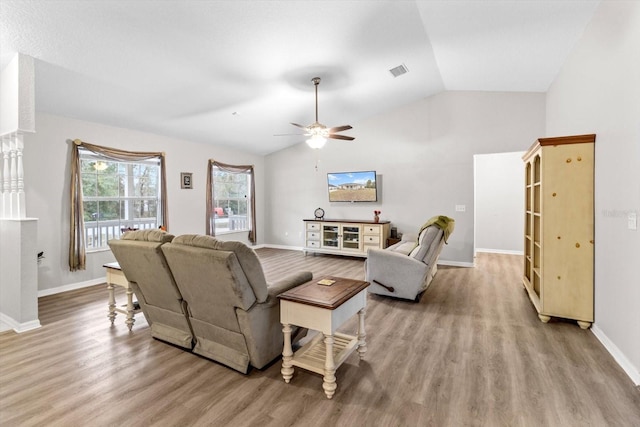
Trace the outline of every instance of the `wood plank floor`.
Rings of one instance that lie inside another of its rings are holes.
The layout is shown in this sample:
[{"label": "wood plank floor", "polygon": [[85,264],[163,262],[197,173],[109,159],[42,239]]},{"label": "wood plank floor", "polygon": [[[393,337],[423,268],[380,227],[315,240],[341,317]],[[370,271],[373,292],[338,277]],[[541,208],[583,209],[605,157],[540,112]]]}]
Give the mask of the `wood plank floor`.
[{"label": "wood plank floor", "polygon": [[[476,268],[441,267],[431,286],[418,303],[368,295],[367,330],[368,353],[362,362],[354,352],[336,374],[338,387],[333,400],[325,399],[321,376],[297,369],[289,385],[282,380],[279,360],[261,371],[253,369],[246,375],[151,338],[144,316],[138,315],[132,333],[128,332],[121,314],[112,328],[106,316],[107,292],[104,285],[40,298],[39,304],[41,328],[20,334],[11,331],[0,334],[0,426],[11,426],[489,426],[640,426],[640,392],[592,334],[565,320],[541,324],[520,282],[521,256],[480,254]],[[329,256],[304,256],[301,252],[272,249],[258,249],[268,279],[273,280],[295,270],[311,270],[316,275],[329,274],[364,279],[363,260]],[[341,329],[353,334],[357,326],[354,318]]]}]

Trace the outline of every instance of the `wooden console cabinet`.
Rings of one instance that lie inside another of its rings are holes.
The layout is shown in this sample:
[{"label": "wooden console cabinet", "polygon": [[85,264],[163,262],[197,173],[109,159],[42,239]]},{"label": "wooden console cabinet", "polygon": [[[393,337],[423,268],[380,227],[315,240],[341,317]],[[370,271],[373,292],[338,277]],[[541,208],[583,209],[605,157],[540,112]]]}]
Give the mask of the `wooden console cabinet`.
[{"label": "wooden console cabinet", "polygon": [[314,220],[308,219],[304,221],[305,232],[305,240],[304,253],[320,253],[366,257],[368,248],[385,248],[387,240],[390,235],[390,221],[382,221],[376,222],[372,221],[338,220]]},{"label": "wooden console cabinet", "polygon": [[525,164],[525,190],[524,285],[541,321],[547,323],[552,316],[577,320],[580,327],[586,330],[594,320],[594,151],[595,135],[580,135],[576,136],[538,139],[523,157]]}]

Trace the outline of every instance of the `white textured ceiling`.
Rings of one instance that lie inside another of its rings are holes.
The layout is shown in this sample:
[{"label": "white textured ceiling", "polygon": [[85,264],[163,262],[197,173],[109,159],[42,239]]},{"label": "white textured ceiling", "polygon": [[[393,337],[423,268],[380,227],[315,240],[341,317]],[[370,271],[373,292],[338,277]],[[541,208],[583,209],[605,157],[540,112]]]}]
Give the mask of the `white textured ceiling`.
[{"label": "white textured ceiling", "polygon": [[[206,143],[225,145],[263,155],[303,141],[302,137],[272,135],[297,131],[288,122],[307,124],[314,122],[314,93],[311,78],[319,75],[322,79],[319,89],[319,120],[329,126],[346,125],[446,90],[519,91],[545,92],[591,18],[599,0],[405,1],[99,1],[0,1],[0,65],[3,69],[17,51],[36,58],[36,109],[40,111]],[[388,70],[403,63],[410,72],[394,79]],[[358,128],[343,133],[358,137]]]}]

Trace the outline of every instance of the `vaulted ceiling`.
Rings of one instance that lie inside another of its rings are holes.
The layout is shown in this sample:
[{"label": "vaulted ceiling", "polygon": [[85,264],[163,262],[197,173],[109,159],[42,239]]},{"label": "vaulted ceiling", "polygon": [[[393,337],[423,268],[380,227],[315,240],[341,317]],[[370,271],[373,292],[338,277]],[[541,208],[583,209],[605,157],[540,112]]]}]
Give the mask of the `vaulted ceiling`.
[{"label": "vaulted ceiling", "polygon": [[[273,136],[297,131],[289,122],[309,124],[314,121],[314,89],[311,78],[319,75],[319,121],[329,126],[347,125],[446,90],[545,92],[588,23],[600,0],[352,1],[106,1],[0,1],[0,65],[3,69],[17,51],[36,58],[36,110],[189,140],[228,146],[262,155],[304,141],[302,136]],[[394,78],[389,70],[403,64],[409,72]],[[358,137],[356,128],[343,133]]]}]

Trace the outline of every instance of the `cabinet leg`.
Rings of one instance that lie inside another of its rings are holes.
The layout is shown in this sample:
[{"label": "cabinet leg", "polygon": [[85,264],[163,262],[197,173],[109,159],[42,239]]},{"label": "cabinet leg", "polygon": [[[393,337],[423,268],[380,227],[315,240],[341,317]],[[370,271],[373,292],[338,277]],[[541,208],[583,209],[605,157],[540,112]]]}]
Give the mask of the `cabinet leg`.
[{"label": "cabinet leg", "polygon": [[357,350],[359,354],[360,360],[364,359],[365,354],[367,350],[366,339],[365,324],[365,320],[366,308],[362,308],[358,313],[359,318],[358,337],[358,345]]},{"label": "cabinet leg", "polygon": [[538,316],[540,320],[544,323],[548,323],[551,318],[551,317],[546,315],[540,314]]},{"label": "cabinet leg", "polygon": [[580,328],[585,330],[590,328],[591,326],[591,322],[579,321],[577,321],[577,322],[580,327]]},{"label": "cabinet leg", "polygon": [[112,325],[114,324],[115,317],[116,317],[115,307],[115,303],[114,286],[112,283],[107,283],[108,297],[108,318],[109,318]]},{"label": "cabinet leg", "polygon": [[337,387],[335,374],[336,370],[333,353],[333,349],[334,339],[332,335],[324,335],[324,340],[326,352],[325,365],[323,381],[323,388],[328,399],[331,399],[333,396]]},{"label": "cabinet leg", "polygon": [[284,346],[282,356],[283,354],[283,360],[282,364],[281,373],[286,383],[289,383],[293,375],[294,370],[291,362],[293,357],[293,353],[291,343],[291,334],[292,330],[290,324],[283,324]]}]

